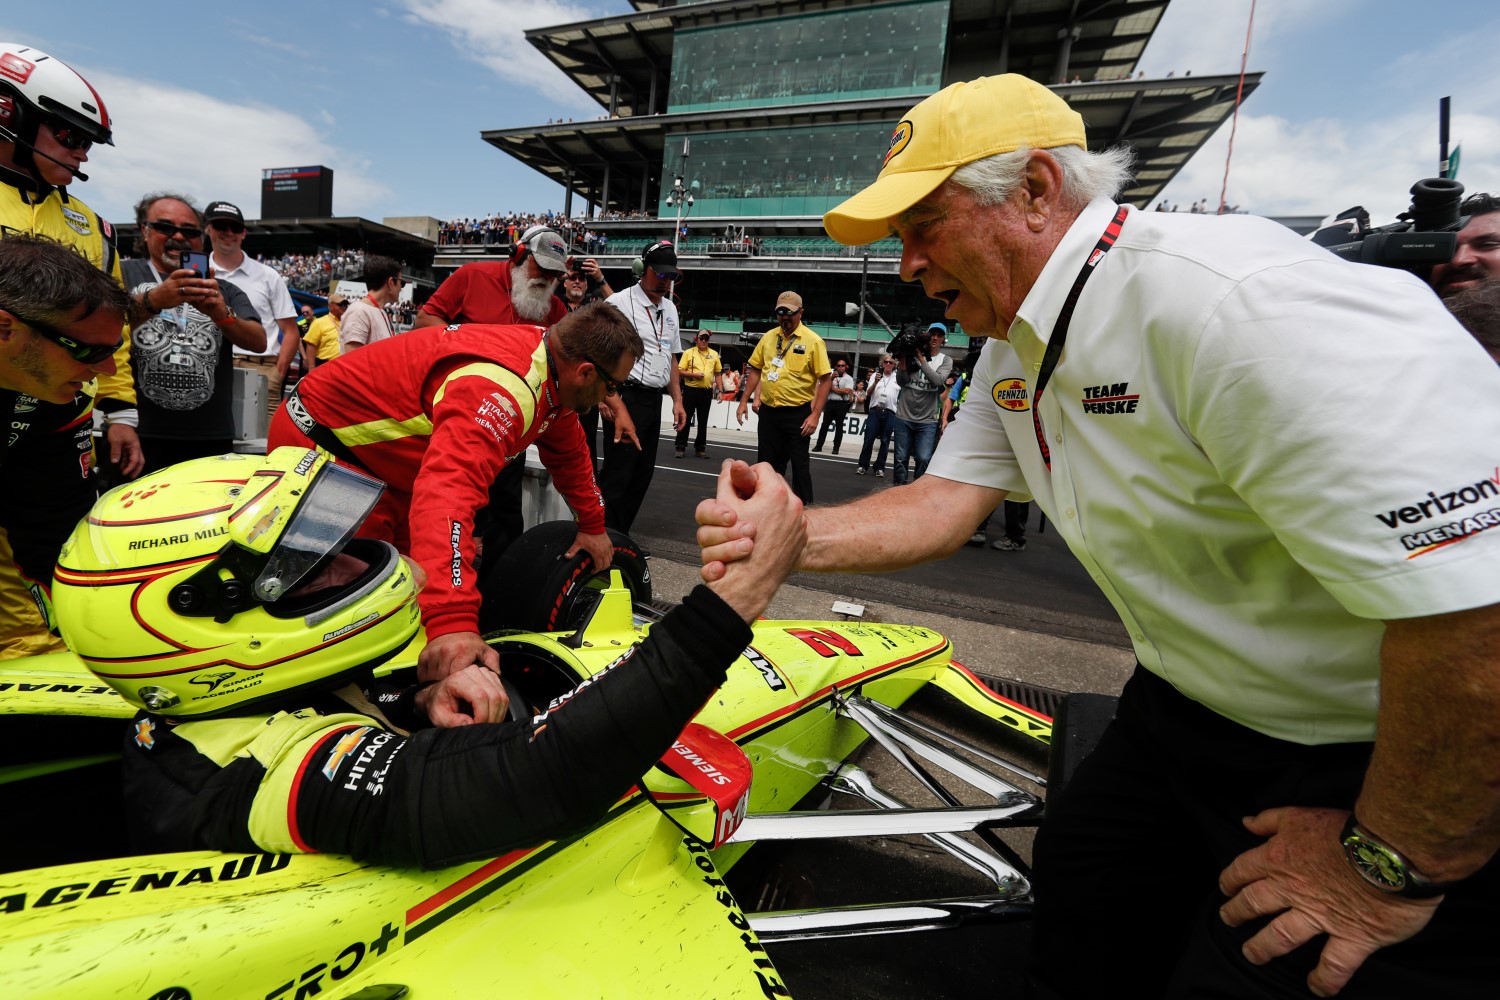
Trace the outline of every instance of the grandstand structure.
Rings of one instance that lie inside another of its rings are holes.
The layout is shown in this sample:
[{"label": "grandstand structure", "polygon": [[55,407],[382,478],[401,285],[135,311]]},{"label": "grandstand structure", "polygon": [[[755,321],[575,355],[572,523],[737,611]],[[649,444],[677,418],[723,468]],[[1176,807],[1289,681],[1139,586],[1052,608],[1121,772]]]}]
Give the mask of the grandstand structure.
[{"label": "grandstand structure", "polygon": [[[1138,170],[1123,199],[1145,208],[1260,80],[1260,74],[1220,75],[1140,79],[1135,67],[1170,0],[740,0],[632,0],[632,13],[528,31],[527,40],[600,105],[600,119],[483,131],[483,140],[565,187],[564,215],[593,217],[590,228],[608,235],[610,254],[600,259],[617,288],[629,283],[629,252],[676,231],[686,280],[679,290],[685,326],[733,333],[768,329],[776,291],[793,287],[807,302],[808,323],[844,352],[857,331],[845,308],[867,286],[869,303],[890,323],[937,320],[941,307],[898,278],[899,246],[893,239],[858,248],[839,247],[824,236],[820,216],[877,175],[892,130],[907,108],[952,82],[1016,71],[1055,88],[1084,118],[1095,148],[1125,143],[1136,149]],[[438,248],[434,266],[441,272],[484,248]],[[866,339],[885,341],[878,328]]]}]

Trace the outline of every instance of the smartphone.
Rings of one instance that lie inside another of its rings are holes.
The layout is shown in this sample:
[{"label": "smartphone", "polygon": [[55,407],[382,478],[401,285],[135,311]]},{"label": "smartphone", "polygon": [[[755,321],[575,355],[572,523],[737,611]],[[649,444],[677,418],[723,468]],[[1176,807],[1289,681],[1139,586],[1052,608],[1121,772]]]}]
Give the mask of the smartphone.
[{"label": "smartphone", "polygon": [[183,251],[181,255],[181,268],[196,271],[198,277],[206,278],[210,276],[209,256],[206,252],[188,251]]}]

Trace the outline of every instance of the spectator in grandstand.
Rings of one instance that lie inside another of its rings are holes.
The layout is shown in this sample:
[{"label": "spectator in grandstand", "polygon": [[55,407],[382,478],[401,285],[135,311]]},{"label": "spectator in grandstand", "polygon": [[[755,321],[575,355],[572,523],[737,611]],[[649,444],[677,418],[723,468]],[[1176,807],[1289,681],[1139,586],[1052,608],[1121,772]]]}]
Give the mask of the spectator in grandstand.
[{"label": "spectator in grandstand", "polygon": [[209,202],[203,214],[208,226],[213,250],[212,263],[215,277],[230,281],[248,297],[257,318],[265,328],[266,344],[257,352],[236,345],[233,349],[235,365],[264,375],[267,379],[267,413],[272,415],[280,404],[282,386],[301,341],[296,324],[297,312],[284,281],[275,270],[247,256],[242,250],[246,229],[241,209],[226,201]]},{"label": "spectator in grandstand", "polygon": [[1457,247],[1451,261],[1433,267],[1430,283],[1439,294],[1446,297],[1476,286],[1489,279],[1500,278],[1500,197],[1480,192],[1464,200],[1460,211],[1470,218],[1457,235]]},{"label": "spectator in grandstand", "polygon": [[347,354],[362,347],[394,336],[395,330],[384,308],[398,298],[404,281],[401,275],[401,261],[381,255],[367,255],[363,277],[367,290],[366,296],[349,304],[340,323],[340,354]]},{"label": "spectator in grandstand", "polygon": [[302,352],[304,370],[309,372],[318,366],[340,356],[340,323],[350,301],[343,293],[335,292],[328,298],[328,312],[313,321],[303,339]]},{"label": "spectator in grandstand", "polygon": [[1450,311],[1498,363],[1500,363],[1500,278],[1485,281],[1449,296],[1445,301]]},{"label": "spectator in grandstand", "polygon": [[232,346],[255,354],[265,350],[267,335],[248,296],[229,279],[210,277],[182,266],[182,254],[203,249],[202,219],[188,196],[163,192],[146,195],[135,207],[138,247],[147,256],[121,262],[126,288],[148,315],[133,329],[132,358],[140,418],[139,433],[148,473],[193,458],[221,454],[232,450],[234,437]]}]

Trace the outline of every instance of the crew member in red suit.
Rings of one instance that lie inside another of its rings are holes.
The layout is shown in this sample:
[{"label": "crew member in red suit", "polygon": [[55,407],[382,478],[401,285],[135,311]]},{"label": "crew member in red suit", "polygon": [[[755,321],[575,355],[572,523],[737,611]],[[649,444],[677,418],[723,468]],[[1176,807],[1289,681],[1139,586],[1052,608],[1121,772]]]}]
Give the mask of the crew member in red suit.
[{"label": "crew member in red suit", "polygon": [[474,570],[473,521],[496,474],[534,443],[556,486],[578,517],[579,533],[567,555],[585,550],[598,568],[608,567],[613,551],[578,415],[614,393],[644,349],[633,325],[614,307],[601,303],[571,312],[548,331],[536,326],[469,324],[419,329],[376,343],[308,374],[279,409],[270,429],[268,447],[319,445],[342,461],[384,481],[389,489],[361,530],[362,535],[389,540],[423,567],[429,577],[418,599],[428,640],[418,663],[423,679],[437,679],[477,662],[498,669],[498,655],[479,638],[480,595]]}]

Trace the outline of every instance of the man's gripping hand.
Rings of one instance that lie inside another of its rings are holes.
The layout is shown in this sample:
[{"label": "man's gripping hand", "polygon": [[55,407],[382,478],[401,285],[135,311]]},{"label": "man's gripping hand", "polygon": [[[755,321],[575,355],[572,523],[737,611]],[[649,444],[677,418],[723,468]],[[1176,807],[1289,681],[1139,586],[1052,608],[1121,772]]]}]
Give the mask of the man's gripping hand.
[{"label": "man's gripping hand", "polygon": [[480,638],[478,632],[453,632],[429,639],[418,658],[418,678],[424,682],[439,681],[472,665],[477,665],[498,673],[500,664],[499,654]]},{"label": "man's gripping hand", "polygon": [[740,462],[730,462],[720,474],[716,503],[734,517],[730,531],[739,530],[739,538],[730,545],[749,547],[739,559],[717,563],[718,569],[711,580],[707,565],[702,572],[711,589],[748,623],[753,622],[766,608],[779,587],[795,567],[808,538],[801,500],[793,493],[784,478],[764,463],[751,468]]},{"label": "man's gripping hand", "polygon": [[696,510],[697,534],[703,566],[700,573],[706,583],[713,583],[723,575],[726,563],[747,558],[751,553],[756,526],[741,520],[741,502],[750,499],[758,484],[757,472],[742,460],[726,460],[721,469],[716,496],[701,501]]}]

